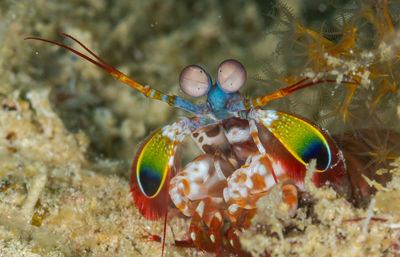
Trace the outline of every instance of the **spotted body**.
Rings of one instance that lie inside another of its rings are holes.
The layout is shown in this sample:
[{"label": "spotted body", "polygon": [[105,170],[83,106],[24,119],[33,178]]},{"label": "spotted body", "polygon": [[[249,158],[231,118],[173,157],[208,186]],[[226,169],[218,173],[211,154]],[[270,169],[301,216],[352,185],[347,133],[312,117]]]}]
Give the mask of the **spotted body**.
[{"label": "spotted body", "polygon": [[[265,195],[277,184],[286,185],[293,185],[296,191],[290,193],[297,194],[297,190],[304,191],[305,161],[294,156],[283,143],[279,141],[272,131],[264,127],[265,120],[270,120],[269,124],[286,120],[292,121],[300,118],[284,113],[259,109],[251,114],[252,120],[233,118],[225,120],[221,124],[209,126],[193,133],[193,137],[204,153],[193,160],[180,170],[170,181],[170,196],[173,203],[185,215],[191,217],[196,213],[208,226],[216,215],[230,221],[231,224],[238,224],[238,221],[243,221],[243,216],[255,213],[257,200]],[[344,160],[338,151],[331,159],[333,163],[325,163],[330,159],[324,156],[321,167],[326,164],[327,168],[323,170],[329,172],[338,165],[344,165]],[[333,141],[320,141],[325,144],[327,149],[336,149]],[[323,131],[319,128],[307,122],[305,126],[310,126],[309,130]],[[297,200],[290,204],[293,209],[297,208]],[[314,180],[320,179],[319,173],[315,173]],[[347,183],[345,175],[342,180],[343,184]],[[284,123],[276,126],[284,127]],[[325,137],[329,136],[325,133],[321,133]],[[262,131],[262,137],[257,131]],[[260,122],[263,116],[264,122]],[[197,213],[199,206],[201,211]],[[283,115],[284,119],[280,119]]]},{"label": "spotted body", "polygon": [[[205,251],[214,252],[219,256],[231,255],[248,256],[241,248],[237,232],[246,229],[257,210],[256,204],[260,197],[265,196],[276,184],[281,186],[284,201],[290,205],[292,213],[297,209],[297,192],[303,190],[306,165],[313,159],[316,159],[317,172],[313,176],[314,183],[318,186],[324,185],[328,180],[342,194],[348,193],[349,185],[343,155],[326,131],[311,122],[297,116],[282,112],[262,109],[268,102],[285,96],[295,91],[321,82],[314,82],[305,78],[294,84],[271,94],[250,99],[243,98],[238,91],[245,85],[247,73],[241,63],[235,60],[227,60],[221,63],[217,71],[215,83],[204,69],[196,65],[190,65],[183,69],[179,79],[181,90],[191,97],[208,96],[204,104],[194,104],[180,97],[166,94],[139,83],[128,77],[101,59],[76,39],[69,35],[63,34],[83,47],[93,58],[85,55],[65,45],[56,42],[34,37],[26,38],[47,42],[64,48],[100,67],[125,84],[137,90],[147,97],[165,102],[172,106],[182,109],[194,115],[166,126],[151,134],[140,146],[133,162],[130,183],[133,200],[140,213],[147,219],[156,220],[163,217],[167,218],[169,197],[182,214],[192,218],[189,231],[190,239],[178,245],[195,246]],[[183,140],[191,134],[203,152],[180,169],[180,158],[176,154]]]}]

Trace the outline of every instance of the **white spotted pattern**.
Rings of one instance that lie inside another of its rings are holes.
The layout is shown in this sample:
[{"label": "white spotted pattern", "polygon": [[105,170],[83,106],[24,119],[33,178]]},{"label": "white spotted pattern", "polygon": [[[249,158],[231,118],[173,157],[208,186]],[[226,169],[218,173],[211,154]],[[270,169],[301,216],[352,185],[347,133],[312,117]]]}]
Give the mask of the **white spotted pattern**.
[{"label": "white spotted pattern", "polygon": [[221,222],[222,222],[222,217],[220,213],[218,211],[214,216]]},{"label": "white spotted pattern", "polygon": [[230,198],[230,195],[228,191],[230,190],[226,187],[223,189],[223,197],[225,202],[229,202]]},{"label": "white spotted pattern", "polygon": [[198,216],[202,217],[204,213],[204,203],[202,200],[197,207],[196,210],[196,212],[200,215]]},{"label": "white spotted pattern", "polygon": [[249,118],[252,119],[253,119],[257,122],[261,122],[262,123],[266,126],[271,126],[272,122],[278,119],[279,119],[279,117],[276,111],[272,110],[265,110],[257,108],[256,109],[252,109],[249,114]]},{"label": "white spotted pattern", "polygon": [[238,205],[234,204],[230,205],[228,209],[229,213],[233,214],[238,211]]},{"label": "white spotted pattern", "polygon": [[175,141],[182,142],[187,135],[191,133],[191,131],[189,127],[190,120],[187,118],[183,118],[183,119],[174,123],[169,125],[162,128],[162,136],[169,138],[171,141]]},{"label": "white spotted pattern", "polygon": [[215,237],[212,233],[210,236],[210,240],[214,243],[215,243]]},{"label": "white spotted pattern", "polygon": [[238,127],[234,127],[230,129],[226,133],[226,137],[228,140],[230,144],[234,144],[238,143],[245,142],[249,139],[250,135],[250,132],[248,127],[242,128]]}]

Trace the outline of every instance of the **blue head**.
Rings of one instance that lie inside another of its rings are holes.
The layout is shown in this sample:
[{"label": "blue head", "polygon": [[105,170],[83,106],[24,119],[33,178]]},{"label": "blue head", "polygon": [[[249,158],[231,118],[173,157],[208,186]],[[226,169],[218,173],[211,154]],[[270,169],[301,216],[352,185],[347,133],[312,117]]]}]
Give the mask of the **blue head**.
[{"label": "blue head", "polygon": [[188,96],[199,97],[207,95],[207,105],[211,113],[215,115],[218,118],[222,119],[230,117],[229,113],[244,108],[241,96],[239,92],[240,88],[245,84],[246,78],[246,72],[242,64],[235,60],[229,59],[221,63],[217,71],[216,80],[215,84],[213,84],[210,75],[203,69],[199,66],[195,65],[190,65],[183,69],[180,76],[180,87]]}]

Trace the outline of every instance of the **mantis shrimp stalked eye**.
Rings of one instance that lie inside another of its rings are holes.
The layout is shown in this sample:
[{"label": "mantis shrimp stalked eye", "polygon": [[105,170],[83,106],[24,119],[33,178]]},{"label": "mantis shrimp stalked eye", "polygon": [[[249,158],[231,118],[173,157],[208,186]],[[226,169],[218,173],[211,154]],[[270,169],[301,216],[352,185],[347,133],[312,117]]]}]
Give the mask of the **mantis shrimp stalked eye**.
[{"label": "mantis shrimp stalked eye", "polygon": [[179,81],[181,90],[188,95],[194,97],[200,97],[206,95],[212,84],[210,76],[206,72],[206,71],[199,66],[195,65],[190,65],[183,69],[180,75]]},{"label": "mantis shrimp stalked eye", "polygon": [[235,60],[229,59],[221,63],[217,70],[216,82],[221,89],[226,92],[230,93],[236,92],[243,87],[246,81],[247,74],[245,69],[241,63]]}]

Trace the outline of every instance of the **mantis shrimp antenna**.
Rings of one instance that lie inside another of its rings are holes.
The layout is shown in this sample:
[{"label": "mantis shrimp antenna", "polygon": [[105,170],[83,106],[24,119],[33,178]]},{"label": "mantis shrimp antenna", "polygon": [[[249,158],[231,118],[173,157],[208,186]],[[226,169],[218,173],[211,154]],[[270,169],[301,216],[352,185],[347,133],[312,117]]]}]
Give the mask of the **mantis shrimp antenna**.
[{"label": "mantis shrimp antenna", "polygon": [[[298,90],[311,86],[322,83],[339,83],[335,80],[331,79],[319,79],[315,81],[313,80],[310,81],[310,78],[305,78],[300,80],[294,84],[284,88],[278,90],[270,94],[262,96],[259,96],[255,98],[251,99],[246,99],[245,102],[245,108],[248,109],[252,107],[259,106],[264,106],[269,103],[269,102],[286,96]],[[339,82],[342,84],[354,84],[358,85],[360,83],[359,82],[351,78],[353,80],[343,80]]]},{"label": "mantis shrimp antenna", "polygon": [[183,109],[189,112],[196,114],[201,114],[205,112],[204,107],[200,105],[195,105],[184,99],[174,95],[169,95],[155,89],[153,89],[149,86],[140,84],[140,83],[130,78],[129,77],[113,67],[99,57],[78,40],[72,36],[64,33],[60,34],[65,37],[69,38],[79,44],[83,48],[91,55],[96,59],[94,59],[72,48],[60,43],[53,41],[37,37],[26,37],[25,40],[36,40],[46,42],[66,49],[84,59],[101,68],[107,72],[118,80],[131,87],[137,90],[147,97],[151,99],[159,100],[165,102],[171,106]]}]

